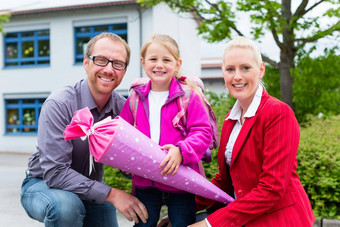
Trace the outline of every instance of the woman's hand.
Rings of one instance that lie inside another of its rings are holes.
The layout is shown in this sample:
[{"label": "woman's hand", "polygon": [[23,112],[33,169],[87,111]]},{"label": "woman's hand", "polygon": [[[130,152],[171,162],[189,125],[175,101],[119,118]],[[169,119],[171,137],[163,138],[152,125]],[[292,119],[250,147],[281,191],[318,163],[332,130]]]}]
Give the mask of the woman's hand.
[{"label": "woman's hand", "polygon": [[164,169],[161,172],[161,174],[166,175],[172,174],[173,175],[177,172],[179,167],[183,160],[183,158],[182,156],[179,148],[171,144],[168,144],[161,147],[161,149],[169,150],[166,156],[160,165],[159,168],[163,168],[164,164],[165,165]]},{"label": "woman's hand", "polygon": [[208,225],[207,225],[205,220],[203,220],[201,221],[188,226],[189,227],[208,227]]},{"label": "woman's hand", "polygon": [[157,227],[171,227],[171,224],[169,220],[168,215],[167,215],[162,218],[161,219],[159,223],[158,222]]}]

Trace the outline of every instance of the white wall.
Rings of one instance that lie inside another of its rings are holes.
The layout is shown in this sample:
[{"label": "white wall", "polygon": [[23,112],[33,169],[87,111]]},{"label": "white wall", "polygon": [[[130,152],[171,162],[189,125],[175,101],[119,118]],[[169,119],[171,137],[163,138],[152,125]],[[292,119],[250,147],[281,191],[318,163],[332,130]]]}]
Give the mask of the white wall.
[{"label": "white wall", "polygon": [[[182,71],[187,75],[200,75],[200,56],[199,47],[200,43],[195,30],[196,25],[194,21],[187,17],[179,17],[164,5],[158,5],[152,8],[138,10],[137,6],[110,7],[92,10],[70,11],[54,13],[37,14],[24,16],[13,16],[9,22],[5,24],[5,32],[17,32],[41,29],[50,29],[50,66],[45,67],[17,68],[8,69],[4,68],[4,58],[3,36],[0,36],[0,139],[0,151],[19,152],[34,152],[36,143],[36,136],[11,136],[5,135],[5,127],[4,94],[12,94],[14,93],[31,95],[34,94],[48,94],[55,90],[67,85],[71,85],[75,83],[86,76],[82,65],[74,65],[74,26],[89,25],[96,25],[120,22],[127,22],[128,26],[128,43],[132,51],[131,56],[130,64],[121,85],[116,89],[126,95],[129,87],[134,78],[141,76],[142,72],[140,62],[140,49],[142,44],[154,33],[161,33],[168,34],[175,38],[179,45],[183,62]],[[140,28],[140,14],[142,17],[142,28]]]},{"label": "white wall", "polygon": [[[131,57],[130,66],[122,83],[117,89],[126,93],[130,83],[136,75],[140,76],[139,59],[139,41],[139,23],[138,11],[134,8],[125,7],[114,10],[115,9],[88,10],[80,12],[45,14],[34,16],[29,16],[13,17],[11,21],[5,24],[5,32],[30,30],[39,29],[50,29],[50,66],[44,67],[20,68],[5,69],[3,65],[4,61],[3,54],[0,54],[0,92],[1,96],[0,101],[0,106],[4,107],[4,102],[3,94],[24,93],[30,94],[45,93],[50,93],[55,90],[64,86],[73,84],[86,76],[85,70],[82,65],[74,65],[74,26],[103,24],[119,22],[128,22],[128,42],[132,50]],[[0,151],[31,152],[35,151],[36,136],[11,136],[5,135],[5,116],[4,109],[0,108],[0,144]],[[4,54],[3,45],[3,36],[1,36],[0,44],[0,52]]]}]

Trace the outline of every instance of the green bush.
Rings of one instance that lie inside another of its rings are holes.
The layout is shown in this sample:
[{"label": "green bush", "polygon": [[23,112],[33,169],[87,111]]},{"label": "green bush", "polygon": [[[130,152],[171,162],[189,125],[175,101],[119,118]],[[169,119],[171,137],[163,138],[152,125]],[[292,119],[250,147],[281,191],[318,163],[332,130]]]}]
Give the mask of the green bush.
[{"label": "green bush", "polygon": [[[207,91],[205,94],[209,102],[212,106],[214,113],[215,113],[219,131],[219,135],[221,134],[221,130],[227,113],[230,111],[236,100],[236,99],[229,95],[228,97],[225,93],[219,94],[219,95],[211,91]],[[213,178],[218,171],[218,167],[217,158],[218,149],[214,149],[213,151],[212,149],[212,154],[211,159],[213,160],[209,163],[204,163],[203,161],[203,165],[205,170],[206,178],[210,180]]]},{"label": "green bush", "polygon": [[123,175],[120,171],[120,170],[109,166],[105,166],[104,179],[105,183],[110,186],[116,188],[123,190],[129,193],[131,193],[131,184],[132,186],[131,180],[123,176]]},{"label": "green bush", "polygon": [[262,80],[263,80],[265,87],[266,91],[272,96],[277,98],[280,99],[280,73],[278,69],[273,67],[269,65],[266,65],[265,71],[265,75]]},{"label": "green bush", "polygon": [[336,115],[340,114],[340,81],[339,77],[340,65],[340,56],[336,54],[334,50],[325,50],[325,55],[314,58],[307,56],[301,59],[294,70],[291,71],[294,78],[293,93],[293,100],[295,107],[295,113],[299,121],[300,122],[307,121],[306,116],[309,114],[315,115],[322,113],[325,115]]},{"label": "green bush", "polygon": [[311,202],[315,216],[321,218],[340,218],[340,115],[324,119],[320,119],[316,117],[312,117],[309,122],[309,125],[305,127],[301,127],[301,136],[298,154],[298,164],[297,171]]},{"label": "green bush", "polygon": [[231,110],[231,109],[234,104],[236,100],[236,99],[230,96],[228,96],[224,93],[220,94],[217,94],[211,91],[207,91],[206,93],[205,91],[205,95],[209,101],[215,114],[217,119],[217,123],[219,131],[220,133],[223,123],[223,122],[229,110]]},{"label": "green bush", "polygon": [[[295,114],[299,122],[305,122],[308,120],[307,116],[311,114],[317,116],[320,112],[324,115],[336,115],[340,114],[340,81],[338,73],[340,70],[340,56],[336,54],[335,49],[329,50],[326,49],[324,55],[314,58],[309,57],[310,52],[302,54],[296,62],[296,67],[291,72],[294,78],[293,91],[293,100],[295,107]],[[269,65],[266,65],[266,71],[263,79],[266,89],[270,95],[280,99],[280,74],[279,70]]]}]

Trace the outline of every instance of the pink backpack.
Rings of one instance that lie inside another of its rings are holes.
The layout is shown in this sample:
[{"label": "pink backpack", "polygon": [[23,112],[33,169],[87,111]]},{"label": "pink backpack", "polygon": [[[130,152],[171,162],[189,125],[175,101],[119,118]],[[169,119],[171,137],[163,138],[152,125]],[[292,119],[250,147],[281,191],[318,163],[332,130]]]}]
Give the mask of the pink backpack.
[{"label": "pink backpack", "polygon": [[[211,149],[217,148],[219,140],[218,133],[218,129],[216,121],[216,117],[214,113],[210,104],[207,99],[204,95],[204,85],[200,78],[196,77],[190,77],[189,79],[192,83],[201,89],[196,89],[203,93],[200,94],[203,99],[205,109],[208,115],[213,134],[213,139],[208,149],[202,159],[205,162],[209,163],[211,160]],[[190,100],[191,89],[187,86],[185,81],[186,77],[181,77],[179,80],[183,90],[187,93],[177,98],[177,103],[179,111],[172,121],[173,126],[181,131],[182,134],[186,136],[186,132],[184,128],[178,123],[182,119],[184,125],[186,125],[186,116],[185,114],[187,110]],[[133,88],[140,86],[145,86],[151,80],[148,78],[136,78],[130,87],[131,93],[129,97],[129,104],[131,111],[133,115],[134,123],[134,127],[138,128],[137,127],[136,122],[136,117],[138,104],[139,100],[139,96]]]}]

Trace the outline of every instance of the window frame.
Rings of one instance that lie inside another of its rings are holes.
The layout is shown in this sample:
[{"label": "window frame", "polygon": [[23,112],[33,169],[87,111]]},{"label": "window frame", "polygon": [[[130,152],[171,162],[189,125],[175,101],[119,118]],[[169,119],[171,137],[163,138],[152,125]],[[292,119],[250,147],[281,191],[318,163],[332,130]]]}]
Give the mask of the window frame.
[{"label": "window frame", "polygon": [[[120,23],[106,24],[95,25],[77,26],[74,27],[74,64],[82,64],[84,56],[84,53],[78,53],[78,44],[77,42],[78,38],[87,38],[91,39],[95,36],[103,32],[111,32],[116,34],[122,37],[127,43],[128,35],[128,23],[124,22]],[[99,31],[96,31],[96,28],[103,27],[106,25],[108,29]],[[77,32],[78,29],[89,29],[89,32]],[[122,30],[121,26],[126,26]],[[126,36],[126,39],[121,36]],[[85,48],[83,48],[83,51],[85,51]],[[118,27],[118,29],[115,28]]]},{"label": "window frame", "polygon": [[[17,136],[24,135],[37,135],[38,129],[38,121],[40,114],[41,109],[43,104],[46,99],[47,98],[10,98],[4,100],[5,106],[5,135],[13,135]],[[31,125],[24,124],[24,118],[23,120],[24,110],[26,109],[34,109],[34,120],[35,124],[29,124]],[[8,121],[8,110],[10,110],[11,109],[17,109],[18,111],[17,121],[19,121],[19,124],[9,124]],[[15,128],[19,130],[16,132],[9,132],[8,129],[13,129]],[[34,102],[32,103],[24,103],[24,100],[34,100]],[[9,103],[7,102],[12,101],[14,100],[19,101],[16,103]],[[25,131],[25,129],[35,129],[35,131]]]},{"label": "window frame", "polygon": [[[4,68],[20,68],[29,67],[50,66],[50,52],[51,48],[50,43],[50,29],[40,29],[38,30],[21,31],[17,32],[16,31],[8,32],[4,36]],[[24,42],[33,42],[33,57],[22,57],[22,47]],[[48,56],[39,56],[39,41],[45,41],[47,40],[49,44]],[[7,44],[17,44],[17,57],[12,59],[7,57]],[[26,33],[33,33],[33,36],[27,37],[22,36]],[[9,37],[7,36],[15,34],[17,37]],[[17,63],[17,65],[6,65],[10,63]],[[48,61],[48,63],[38,63],[42,61]],[[35,62],[32,64],[24,64],[27,62]],[[44,35],[39,35],[39,33],[43,33]],[[44,34],[46,32],[49,34]]]}]

